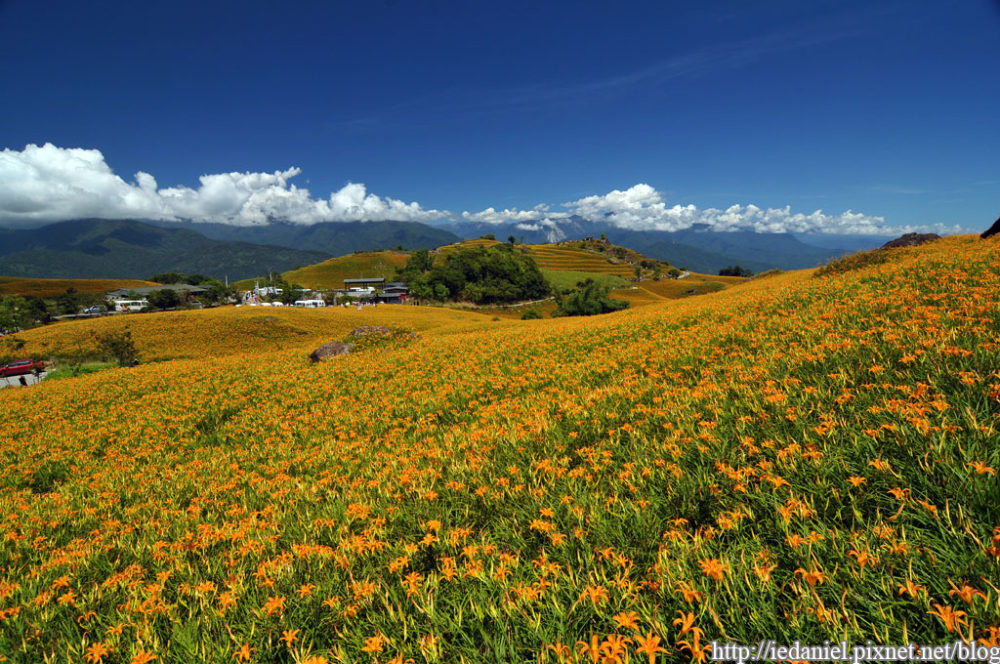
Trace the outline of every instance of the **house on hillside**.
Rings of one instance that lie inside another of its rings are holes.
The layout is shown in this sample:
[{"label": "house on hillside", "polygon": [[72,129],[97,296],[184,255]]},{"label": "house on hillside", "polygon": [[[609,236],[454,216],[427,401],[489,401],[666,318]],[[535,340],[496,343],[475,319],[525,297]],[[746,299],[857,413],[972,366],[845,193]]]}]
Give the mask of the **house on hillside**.
[{"label": "house on hillside", "polygon": [[405,283],[399,282],[394,282],[386,285],[378,296],[379,301],[385,303],[395,303],[399,304],[406,303],[409,297],[409,290]]},{"label": "house on hillside", "polygon": [[113,307],[116,312],[131,312],[145,310],[148,306],[147,296],[151,293],[163,290],[171,290],[177,293],[179,300],[193,301],[195,297],[210,290],[202,286],[183,284],[166,284],[164,285],[148,286],[117,289],[106,293],[106,299]]},{"label": "house on hillside", "polygon": [[211,289],[202,286],[183,284],[165,284],[163,285],[148,286],[117,289],[106,293],[106,298],[110,300],[123,299],[132,294],[137,295],[143,298],[152,292],[164,290],[173,290],[179,294],[185,293],[191,296],[197,296]]},{"label": "house on hillside", "polygon": [[345,290],[349,290],[357,288],[361,289],[372,288],[380,288],[384,286],[385,282],[385,277],[373,277],[369,278],[344,279]]}]

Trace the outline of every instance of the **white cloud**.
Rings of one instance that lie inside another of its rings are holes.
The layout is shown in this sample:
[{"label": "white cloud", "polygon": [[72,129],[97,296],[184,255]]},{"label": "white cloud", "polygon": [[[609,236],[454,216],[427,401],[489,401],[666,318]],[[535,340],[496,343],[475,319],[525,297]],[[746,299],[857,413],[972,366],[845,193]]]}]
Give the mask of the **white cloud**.
[{"label": "white cloud", "polygon": [[591,221],[604,221],[623,228],[642,230],[676,231],[702,224],[717,231],[752,230],[759,232],[817,232],[839,234],[892,234],[896,229],[887,228],[883,217],[856,213],[850,210],[839,214],[826,214],[821,209],[808,214],[791,211],[790,207],[764,209],[752,204],[743,205],[735,204],[723,210],[715,208],[700,209],[693,205],[667,205],[661,193],[647,184],[638,184],[626,190],[615,190],[602,196],[590,196],[564,204],[571,212]]},{"label": "white cloud", "polygon": [[[160,188],[154,175],[139,171],[130,183],[114,173],[99,150],[61,148],[48,143],[42,146],[29,145],[22,151],[7,149],[0,151],[0,224],[7,226],[31,226],[53,221],[87,217],[209,221],[240,225],[260,225],[276,219],[308,225],[325,221],[376,221],[380,220],[431,221],[452,216],[446,211],[425,209],[417,202],[406,202],[369,193],[363,183],[350,183],[325,198],[314,198],[308,189],[295,186],[291,181],[302,173],[295,167],[271,173],[238,172],[202,175],[196,188],[181,186]],[[887,226],[883,217],[848,211],[837,214],[792,212],[790,207],[765,209],[752,204],[737,204],[721,209],[667,203],[663,194],[644,182],[627,188],[564,203],[561,211],[553,211],[544,203],[528,209],[489,207],[479,212],[462,212],[463,221],[493,224],[512,224],[524,231],[544,230],[551,240],[565,238],[564,225],[572,216],[634,230],[677,231],[701,224],[716,231],[750,230],[761,232],[804,232],[887,235],[913,231],[962,232],[960,227]]]},{"label": "white cloud", "polygon": [[569,217],[569,213],[550,213],[548,204],[540,204],[529,210],[520,210],[516,208],[510,208],[498,211],[493,206],[476,213],[462,212],[462,218],[468,221],[492,224],[517,223],[529,223],[549,219],[557,219]]},{"label": "white cloud", "polygon": [[197,188],[181,186],[160,188],[152,175],[139,171],[130,183],[114,173],[99,150],[61,148],[46,142],[43,146],[29,145],[22,151],[7,149],[0,152],[0,223],[10,226],[29,226],[47,222],[86,217],[208,221],[240,225],[266,224],[272,219],[307,224],[329,221],[375,221],[380,220],[429,221],[448,216],[447,212],[423,209],[416,201],[409,203],[368,193],[364,184],[349,183],[326,199],[314,199],[309,190],[290,183],[301,171],[297,167],[271,173],[230,173],[203,175]]},{"label": "white cloud", "polygon": [[697,225],[703,225],[715,231],[749,230],[772,233],[792,232],[805,233],[891,235],[902,232],[933,231],[941,233],[953,233],[963,231],[959,226],[887,226],[884,217],[859,213],[850,210],[837,214],[828,214],[818,209],[810,213],[792,212],[790,206],[764,209],[752,204],[743,205],[735,204],[723,210],[715,208],[700,209],[692,204],[667,206],[662,194],[647,184],[641,183],[623,191],[615,190],[601,196],[590,196],[563,204],[570,212],[590,221],[602,221],[633,230],[677,231]]},{"label": "white cloud", "polygon": [[623,190],[614,190],[602,195],[593,195],[561,204],[567,212],[550,212],[548,206],[540,205],[530,210],[507,209],[500,211],[490,208],[477,213],[463,212],[465,220],[492,223],[516,223],[517,228],[528,231],[546,230],[551,237],[560,233],[559,223],[570,216],[577,216],[591,222],[603,222],[631,230],[679,231],[698,225],[720,232],[742,230],[775,233],[789,232],[806,233],[890,235],[905,232],[927,232],[950,233],[963,232],[959,226],[887,226],[883,217],[855,212],[851,210],[837,214],[828,214],[819,209],[810,213],[792,212],[790,206],[764,209],[752,204],[735,204],[723,209],[711,208],[701,209],[694,205],[667,204],[662,193],[644,182]]}]

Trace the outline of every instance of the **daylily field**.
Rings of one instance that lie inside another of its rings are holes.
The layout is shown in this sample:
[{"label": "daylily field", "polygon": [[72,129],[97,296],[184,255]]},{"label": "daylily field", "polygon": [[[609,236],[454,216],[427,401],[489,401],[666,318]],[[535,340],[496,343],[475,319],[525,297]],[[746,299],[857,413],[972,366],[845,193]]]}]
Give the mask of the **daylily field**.
[{"label": "daylily field", "polygon": [[[888,253],[888,258],[819,276],[807,271],[763,277],[717,292],[590,318],[521,321],[428,307],[287,311],[226,308],[62,323],[25,332],[25,353],[85,348],[95,327],[130,324],[144,364],[0,392],[0,662],[159,663],[195,662],[684,662],[706,658],[710,641],[941,643],[959,639],[1000,642],[1000,243],[964,236]],[[307,351],[370,323],[414,330],[421,337],[310,365]]]}]

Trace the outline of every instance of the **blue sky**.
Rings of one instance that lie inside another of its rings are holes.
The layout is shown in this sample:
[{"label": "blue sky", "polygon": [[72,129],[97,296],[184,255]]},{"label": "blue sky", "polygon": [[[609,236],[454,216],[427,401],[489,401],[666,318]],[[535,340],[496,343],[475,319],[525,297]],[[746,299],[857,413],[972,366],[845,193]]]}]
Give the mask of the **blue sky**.
[{"label": "blue sky", "polygon": [[[327,214],[373,218],[383,211],[447,211],[455,218],[494,207],[493,219],[523,219],[579,211],[560,204],[600,198],[595,208],[607,214],[637,209],[646,221],[673,207],[725,210],[734,205],[840,215],[850,209],[884,225],[984,228],[1000,213],[1000,8],[993,1],[935,2],[576,2],[384,1],[293,3],[259,2],[82,2],[0,0],[0,148],[6,148],[0,174],[0,221],[14,226],[79,211],[177,216],[179,209],[247,224],[254,214],[219,212],[228,204],[266,211],[294,209],[302,188],[326,206],[302,216],[303,221]],[[99,150],[101,159],[39,152],[25,157],[26,145]],[[107,181],[107,172],[75,183],[80,164],[114,171],[131,189]],[[271,174],[257,183],[198,180],[206,174]],[[351,182],[367,187],[341,199],[329,197]],[[137,172],[150,173],[156,182],[140,188]],[[548,211],[526,213],[542,203]]]}]

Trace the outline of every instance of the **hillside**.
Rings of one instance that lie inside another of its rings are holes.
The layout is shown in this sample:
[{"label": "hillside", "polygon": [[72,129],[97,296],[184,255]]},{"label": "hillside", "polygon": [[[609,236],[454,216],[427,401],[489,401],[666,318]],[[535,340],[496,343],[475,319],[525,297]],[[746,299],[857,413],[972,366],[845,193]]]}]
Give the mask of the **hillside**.
[{"label": "hillside", "polygon": [[245,243],[213,240],[193,231],[184,229],[168,229],[132,220],[77,220],[52,224],[35,229],[10,231],[0,235],[0,271],[12,277],[119,279],[124,278],[141,279],[157,273],[171,271],[237,280],[270,270],[280,271],[317,262],[327,257],[325,253]]},{"label": "hillside", "polygon": [[439,308],[385,307],[377,311],[331,308],[312,310],[292,308],[225,307],[212,309],[164,312],[125,316],[112,316],[63,322],[19,332],[17,336],[26,342],[20,352],[26,356],[49,358],[70,358],[76,354],[88,355],[96,353],[95,336],[129,330],[136,344],[142,362],[161,362],[167,360],[211,358],[233,355],[248,357],[270,352],[291,349],[307,352],[327,341],[340,338],[361,325],[388,324],[418,331],[429,329],[452,330],[480,324],[490,319],[480,313]]},{"label": "hillside", "polygon": [[284,273],[283,277],[290,283],[299,284],[308,288],[325,289],[344,288],[344,279],[364,277],[383,277],[388,282],[392,280],[396,269],[405,266],[409,253],[387,250],[375,252],[360,252],[337,257],[323,262]]},{"label": "hillside", "polygon": [[[662,278],[658,281],[652,280],[652,271],[645,268],[643,281],[634,283],[635,267],[648,259],[637,252],[605,242],[591,240],[534,245],[517,245],[518,249],[528,254],[534,259],[548,281],[559,288],[569,288],[586,279],[592,279],[615,289],[615,297],[628,300],[635,306],[719,290],[744,281],[740,278],[691,273],[683,279]],[[342,288],[344,279],[362,276],[384,277],[388,281],[392,279],[396,268],[404,266],[409,254],[405,252],[382,251],[378,252],[362,252],[330,259],[324,262],[284,273],[283,277],[289,282],[309,288]],[[439,247],[432,252],[435,257],[443,257],[461,248],[496,245],[499,241],[477,238]],[[521,310],[490,311],[505,317],[520,317]],[[254,279],[246,279],[236,285],[241,288],[252,288]],[[672,267],[667,263],[659,263],[664,275]],[[550,314],[554,305],[541,307],[540,311]]]},{"label": "hillside", "polygon": [[[551,244],[521,244],[515,245],[519,250],[531,256],[536,262],[540,269],[554,271],[570,271],[601,275],[611,275],[627,278],[634,278],[634,266],[646,258],[629,249],[595,241],[575,241]],[[498,241],[479,238],[466,240],[439,248],[432,253],[436,256],[444,256],[461,248],[499,244]],[[664,270],[669,269],[669,265],[664,265]]]},{"label": "hillside", "polygon": [[6,277],[0,276],[0,295],[7,295],[14,294],[35,296],[45,298],[65,293],[70,287],[80,293],[98,294],[117,289],[156,285],[154,282],[135,279],[51,279]]},{"label": "hillside", "polygon": [[[155,345],[186,344],[189,357],[3,391],[6,432],[0,439],[0,499],[6,535],[0,539],[0,650],[16,661],[63,657],[77,662],[98,638],[122,662],[148,651],[160,662],[236,661],[242,651],[255,661],[598,662],[603,652],[637,663],[668,649],[667,661],[689,661],[712,641],[803,643],[949,643],[958,638],[995,644],[1000,636],[1000,501],[998,432],[1000,344],[1000,254],[998,242],[963,236],[887,253],[885,260],[819,277],[811,270],[755,278],[709,296],[670,301],[586,319],[504,320],[430,307],[381,307],[365,314],[421,329],[421,338],[312,365],[304,355],[312,342],[339,337],[354,322],[352,310],[302,311],[273,318],[316,337],[277,327],[274,341],[239,340],[247,309],[195,312],[132,318],[158,327]],[[31,344],[42,334],[87,338],[85,327],[63,323],[25,333]]]}]

